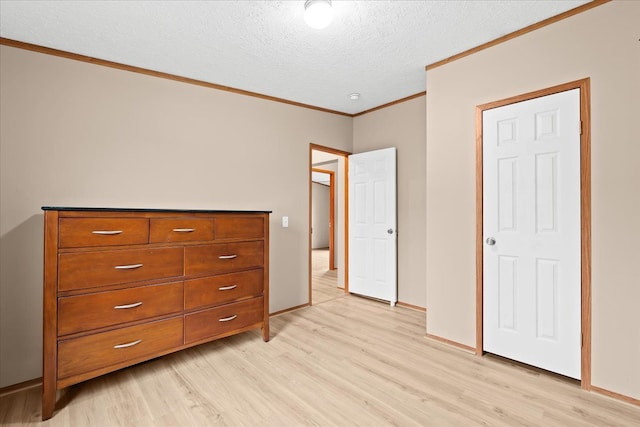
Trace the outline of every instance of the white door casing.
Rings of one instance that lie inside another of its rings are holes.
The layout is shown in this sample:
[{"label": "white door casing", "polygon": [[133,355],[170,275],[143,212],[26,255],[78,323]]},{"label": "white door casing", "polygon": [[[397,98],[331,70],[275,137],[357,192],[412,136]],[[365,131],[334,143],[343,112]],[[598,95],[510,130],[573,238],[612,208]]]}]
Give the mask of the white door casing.
[{"label": "white door casing", "polygon": [[581,377],[581,254],[580,187],[580,89],[576,89],[483,111],[483,350],[577,379]]},{"label": "white door casing", "polygon": [[396,148],[388,148],[349,156],[349,292],[387,301],[393,306],[397,301],[397,238],[396,215]]}]

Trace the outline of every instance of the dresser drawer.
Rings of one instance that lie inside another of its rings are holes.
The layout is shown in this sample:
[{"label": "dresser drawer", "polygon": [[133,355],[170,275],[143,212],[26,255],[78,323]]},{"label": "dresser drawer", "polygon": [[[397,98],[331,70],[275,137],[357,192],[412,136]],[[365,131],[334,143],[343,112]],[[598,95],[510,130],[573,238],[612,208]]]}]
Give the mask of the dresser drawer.
[{"label": "dresser drawer", "polygon": [[258,217],[236,216],[231,215],[227,216],[220,216],[215,219],[215,239],[258,239],[264,237],[264,220],[262,216]]},{"label": "dresser drawer", "polygon": [[263,297],[259,297],[248,300],[229,304],[185,316],[185,343],[190,343],[231,332],[253,325],[257,325],[263,321]]},{"label": "dresser drawer", "polygon": [[205,219],[186,218],[182,219],[151,219],[150,226],[150,243],[169,242],[206,241],[214,240],[214,223],[213,219]]},{"label": "dresser drawer", "polygon": [[215,305],[262,295],[263,291],[263,269],[254,270],[237,273],[226,274],[185,281],[184,305],[186,310]]},{"label": "dresser drawer", "polygon": [[100,328],[172,313],[180,313],[183,309],[183,282],[177,282],[169,284],[146,286],[68,297],[58,298],[58,335],[63,335]]},{"label": "dresser drawer", "polygon": [[76,253],[65,253],[59,255],[58,290],[62,291],[66,290],[90,288],[100,286],[180,276],[183,274],[183,248],[177,247],[175,248],[141,249]]},{"label": "dresser drawer", "polygon": [[245,269],[262,266],[264,261],[264,245],[262,241],[250,242],[194,246],[185,248],[185,275],[191,275],[205,273],[219,273]]},{"label": "dresser drawer", "polygon": [[180,317],[167,320],[150,323],[87,336],[69,340],[60,341],[58,345],[58,378],[64,378],[92,371],[145,356],[149,356],[162,351],[181,346],[183,341],[183,319]]},{"label": "dresser drawer", "polygon": [[61,218],[59,221],[59,245],[61,248],[123,245],[148,244],[149,232],[149,220],[142,218]]}]

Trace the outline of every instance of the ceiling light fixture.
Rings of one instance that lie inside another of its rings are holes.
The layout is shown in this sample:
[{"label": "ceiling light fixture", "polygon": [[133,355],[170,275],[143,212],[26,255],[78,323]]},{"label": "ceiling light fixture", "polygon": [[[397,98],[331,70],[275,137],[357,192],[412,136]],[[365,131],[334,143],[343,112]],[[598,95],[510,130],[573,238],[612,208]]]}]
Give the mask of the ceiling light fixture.
[{"label": "ceiling light fixture", "polygon": [[360,94],[358,93],[351,93],[349,96],[350,99],[353,100],[358,100],[360,98]]},{"label": "ceiling light fixture", "polygon": [[316,29],[322,29],[327,27],[332,22],[333,16],[333,10],[330,0],[306,0],[305,5],[304,19],[307,25]]}]

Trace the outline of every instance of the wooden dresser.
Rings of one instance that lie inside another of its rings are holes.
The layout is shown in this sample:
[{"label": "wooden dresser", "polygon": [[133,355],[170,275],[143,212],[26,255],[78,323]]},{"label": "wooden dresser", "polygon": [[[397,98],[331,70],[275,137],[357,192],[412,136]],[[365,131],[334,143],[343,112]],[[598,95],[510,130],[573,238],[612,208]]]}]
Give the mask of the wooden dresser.
[{"label": "wooden dresser", "polygon": [[264,341],[269,341],[268,293],[269,273],[269,212],[78,208],[44,207],[44,257],[43,382],[42,419],[49,419],[53,414],[57,390],[137,363],[199,344],[260,327]]}]

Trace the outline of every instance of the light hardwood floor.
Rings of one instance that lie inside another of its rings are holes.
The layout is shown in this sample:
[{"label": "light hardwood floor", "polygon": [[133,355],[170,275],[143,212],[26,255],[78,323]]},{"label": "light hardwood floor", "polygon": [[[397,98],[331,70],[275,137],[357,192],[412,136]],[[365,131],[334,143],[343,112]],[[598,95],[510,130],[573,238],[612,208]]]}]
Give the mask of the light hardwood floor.
[{"label": "light hardwood floor", "polygon": [[[640,426],[640,408],[604,396],[583,391],[574,383],[486,357],[482,358],[424,337],[425,313],[351,296],[346,296],[272,318],[272,340],[265,344],[257,331],[223,339],[104,376],[69,388],[57,406],[54,417],[42,425],[59,426],[430,426]],[[0,398],[0,425],[38,425],[40,416],[40,388],[36,387]]]},{"label": "light hardwood floor", "polygon": [[314,305],[345,296],[344,290],[338,288],[337,275],[337,270],[329,270],[329,249],[314,249],[312,253],[312,304]]}]

